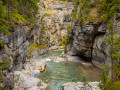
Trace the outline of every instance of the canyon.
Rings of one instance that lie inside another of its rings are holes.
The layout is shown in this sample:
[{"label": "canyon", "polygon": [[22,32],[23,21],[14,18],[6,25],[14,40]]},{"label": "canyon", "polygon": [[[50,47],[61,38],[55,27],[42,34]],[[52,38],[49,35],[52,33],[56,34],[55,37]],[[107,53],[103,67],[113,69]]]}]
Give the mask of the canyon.
[{"label": "canyon", "polygon": [[[72,11],[74,8],[74,4],[73,2],[69,2],[54,0],[41,0],[38,4],[39,8],[39,12],[36,16],[38,22],[34,25],[24,24],[20,24],[15,26],[10,29],[10,32],[13,34],[7,35],[3,33],[0,33],[0,39],[4,44],[4,48],[0,48],[0,62],[11,62],[5,70],[4,67],[2,71],[3,75],[3,80],[1,81],[1,85],[4,89],[2,90],[48,90],[48,85],[45,81],[40,78],[36,78],[36,75],[44,73],[48,68],[47,64],[49,64],[49,62],[55,62],[60,64],[62,62],[61,67],[64,62],[72,62],[77,63],[81,66],[85,68],[86,69],[82,71],[85,71],[89,73],[93,72],[95,76],[96,76],[100,77],[100,73],[99,69],[100,65],[105,64],[111,65],[108,55],[108,48],[106,48],[106,42],[105,38],[107,37],[107,27],[106,23],[102,22],[99,20],[91,21],[80,24],[72,19]],[[99,85],[98,87],[99,81],[95,80],[92,82],[88,82],[85,86],[84,83],[79,81],[73,82],[65,82],[64,84],[60,85],[62,89],[63,90],[79,90],[80,87],[86,89],[97,90],[95,89],[100,90]],[[114,24],[118,37],[120,34],[119,28],[120,22],[120,12],[117,12],[116,18],[114,22]],[[51,52],[57,50],[63,50],[63,51],[59,53],[59,51],[57,56],[53,55],[51,55]],[[61,42],[66,40],[66,45],[60,45]],[[95,9],[94,11],[90,13],[98,15],[97,11]],[[70,24],[69,32],[68,34],[67,29]],[[77,11],[79,14],[79,7]],[[90,70],[86,71],[86,70],[90,68]],[[49,89],[52,90],[57,90],[55,89]],[[98,69],[98,72],[94,72],[97,71]],[[88,86],[91,85],[92,87]]]}]

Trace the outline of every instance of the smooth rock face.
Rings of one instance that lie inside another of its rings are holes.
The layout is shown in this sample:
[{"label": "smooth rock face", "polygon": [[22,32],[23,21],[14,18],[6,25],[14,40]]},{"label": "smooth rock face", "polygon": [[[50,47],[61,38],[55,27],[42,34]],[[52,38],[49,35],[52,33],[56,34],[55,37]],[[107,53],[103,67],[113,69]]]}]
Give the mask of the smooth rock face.
[{"label": "smooth rock face", "polygon": [[88,83],[80,82],[75,82],[77,83],[73,82],[69,82],[71,83],[66,83],[62,85],[62,90],[100,90],[99,85],[98,87],[99,82],[86,82]]},{"label": "smooth rock face", "polygon": [[73,22],[70,29],[69,38],[67,42],[66,51],[65,51],[67,54],[75,56],[76,55],[83,58],[84,60],[89,61],[96,61],[100,63],[104,63],[107,57],[106,58],[105,44],[104,39],[107,28],[105,23],[101,24],[100,22],[92,22],[84,23],[81,25],[75,22]]},{"label": "smooth rock face", "polygon": [[71,24],[73,24],[70,30],[69,38],[66,50],[67,50],[68,54],[71,52],[71,55],[73,51],[73,55],[77,55],[88,59],[91,59],[92,55],[92,47],[95,35],[97,32],[97,31],[94,24],[83,24],[81,27],[80,24],[74,22]]},{"label": "smooth rock face", "polygon": [[102,64],[105,63],[105,60],[107,56],[105,50],[106,52],[105,39],[104,41],[105,36],[103,35],[99,36],[97,36],[94,41],[93,45],[92,58],[93,62],[96,61],[94,62],[98,62]]},{"label": "smooth rock face", "polygon": [[14,78],[15,76],[14,80],[15,84],[14,85],[14,89],[12,90],[47,90],[47,85],[44,83],[39,79],[32,77],[29,76],[24,74],[23,73],[19,71],[15,71],[14,74]]}]

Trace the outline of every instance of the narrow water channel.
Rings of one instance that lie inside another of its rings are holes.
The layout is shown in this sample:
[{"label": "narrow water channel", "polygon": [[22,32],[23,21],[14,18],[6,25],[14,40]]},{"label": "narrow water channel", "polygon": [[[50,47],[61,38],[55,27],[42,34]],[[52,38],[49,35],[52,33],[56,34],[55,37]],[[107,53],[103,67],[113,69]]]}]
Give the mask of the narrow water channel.
[{"label": "narrow water channel", "polygon": [[[42,79],[40,80],[44,80],[42,81],[48,84],[48,86],[49,90],[62,90],[62,89],[61,85],[68,82],[78,82],[87,80],[92,81],[98,81],[100,76],[99,71],[96,71],[96,68],[92,67],[91,68],[87,68],[83,67],[81,63],[75,62],[61,62],[47,61],[47,65],[46,63],[47,66],[45,71],[44,72],[37,75],[36,76],[36,77]],[[62,50],[58,50],[56,51],[56,50],[51,53],[53,56],[57,56],[61,54],[62,52]]]}]

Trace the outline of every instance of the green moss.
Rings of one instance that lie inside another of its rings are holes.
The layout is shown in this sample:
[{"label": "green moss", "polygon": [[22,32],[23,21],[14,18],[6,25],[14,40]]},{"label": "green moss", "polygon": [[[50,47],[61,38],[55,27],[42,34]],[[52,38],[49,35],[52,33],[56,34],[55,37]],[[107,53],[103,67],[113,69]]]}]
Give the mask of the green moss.
[{"label": "green moss", "polygon": [[32,56],[32,52],[38,49],[46,48],[48,46],[44,44],[44,45],[32,44],[28,46],[28,55],[31,56]]},{"label": "green moss", "polygon": [[58,46],[65,46],[67,41],[67,39],[63,39]]},{"label": "green moss", "polygon": [[4,47],[2,46],[4,45],[1,40],[0,41],[0,47]]},{"label": "green moss", "polygon": [[45,14],[54,15],[55,13],[51,10],[52,11],[45,9],[43,10]]},{"label": "green moss", "polygon": [[7,68],[10,63],[11,65],[11,62],[0,62],[0,70],[3,68]]},{"label": "green moss", "polygon": [[69,32],[71,25],[69,23],[67,26],[67,37],[68,39]]},{"label": "green moss", "polygon": [[106,86],[104,89],[105,90],[120,90],[120,79],[119,81],[115,81],[112,83],[110,83],[107,85]]}]

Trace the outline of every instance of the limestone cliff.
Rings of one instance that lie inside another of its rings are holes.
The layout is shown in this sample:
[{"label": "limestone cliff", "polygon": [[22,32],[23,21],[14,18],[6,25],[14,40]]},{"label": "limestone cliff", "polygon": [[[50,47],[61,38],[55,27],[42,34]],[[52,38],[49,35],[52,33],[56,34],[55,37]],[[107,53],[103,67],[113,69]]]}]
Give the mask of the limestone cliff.
[{"label": "limestone cliff", "polygon": [[[28,55],[28,49],[29,45],[36,43],[38,43],[39,39],[37,35],[38,35],[38,33],[42,30],[37,26],[39,25],[35,25],[30,28],[28,25],[17,25],[16,27],[12,28],[10,29],[12,30],[10,30],[12,34],[8,35],[6,35],[2,33],[0,33],[0,40],[4,43],[4,47],[0,49],[0,62],[11,62],[11,64],[9,66],[8,70],[5,70],[3,71],[5,76],[3,76],[4,80],[3,78],[4,82],[5,80],[4,85],[9,85],[5,83],[7,83],[11,81],[11,82],[14,80],[8,80],[10,79],[9,77],[11,76],[7,76],[7,73],[15,70],[20,70],[24,68],[23,66],[25,62],[31,58],[35,57],[35,55],[37,55],[36,57],[38,57],[44,54],[46,54],[47,49],[46,48],[40,49],[39,48],[39,52],[34,50],[34,51],[33,55]],[[6,87],[10,87],[8,86],[3,86]],[[38,54],[34,54],[35,52]],[[11,84],[10,82],[9,84]],[[12,76],[12,73],[11,74]]]},{"label": "limestone cliff", "polygon": [[[76,55],[81,57],[86,61],[92,61],[96,65],[100,64],[107,63],[109,62],[108,55],[108,49],[106,45],[105,39],[107,32],[108,26],[107,28],[107,23],[105,23],[96,19],[97,20],[84,22],[81,24],[75,21],[72,22],[70,30],[69,37],[67,43],[66,49],[66,53],[70,55]],[[120,12],[117,12],[115,20],[113,23],[115,29],[113,30],[117,30],[114,32],[117,32],[117,35],[120,35],[119,32],[120,18],[120,14],[119,14]]]},{"label": "limestone cliff", "polygon": [[68,24],[71,24],[71,17],[73,6],[73,2],[67,2],[56,0],[41,0],[41,2],[39,4],[40,10],[39,19],[41,19],[42,20],[46,30],[47,38],[48,36],[49,45],[50,47],[56,45],[58,45],[63,38],[64,40],[64,38],[66,35],[67,30],[66,29]]}]

